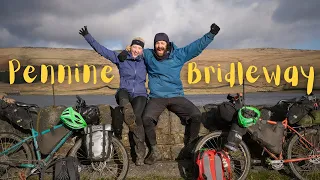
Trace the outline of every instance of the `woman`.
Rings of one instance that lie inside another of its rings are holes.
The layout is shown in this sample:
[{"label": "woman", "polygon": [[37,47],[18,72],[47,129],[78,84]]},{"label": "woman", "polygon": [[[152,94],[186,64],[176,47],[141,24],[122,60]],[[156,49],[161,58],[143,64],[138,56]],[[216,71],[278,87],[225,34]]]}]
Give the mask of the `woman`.
[{"label": "woman", "polygon": [[145,86],[146,78],[147,73],[142,54],[144,46],[144,40],[140,38],[136,38],[132,40],[130,53],[124,58],[118,59],[118,52],[112,51],[101,45],[94,39],[88,31],[86,26],[80,30],[79,34],[81,34],[94,50],[102,56],[109,60],[117,66],[119,70],[120,78],[120,87],[117,92],[115,97],[118,104],[122,109],[124,116],[124,121],[128,126],[130,131],[133,132],[134,137],[136,154],[137,156],[136,161],[136,165],[142,165],[144,160],[145,151],[146,151],[144,143],[145,139],[145,135],[142,120],[142,114],[147,102],[147,91]]}]

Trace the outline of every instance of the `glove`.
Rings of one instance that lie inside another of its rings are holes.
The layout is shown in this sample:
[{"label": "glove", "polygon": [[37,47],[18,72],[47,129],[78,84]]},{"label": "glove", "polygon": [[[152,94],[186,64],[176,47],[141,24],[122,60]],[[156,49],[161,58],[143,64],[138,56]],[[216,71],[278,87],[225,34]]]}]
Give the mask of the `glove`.
[{"label": "glove", "polygon": [[87,29],[87,26],[84,26],[84,28],[82,28],[79,30],[79,34],[83,36],[88,35],[86,34],[90,34],[89,33]]},{"label": "glove", "polygon": [[128,54],[128,51],[124,50],[117,56],[120,62],[124,62],[127,58]]},{"label": "glove", "polygon": [[220,27],[214,23],[211,25],[211,27],[210,32],[215,35],[217,35],[220,30]]}]

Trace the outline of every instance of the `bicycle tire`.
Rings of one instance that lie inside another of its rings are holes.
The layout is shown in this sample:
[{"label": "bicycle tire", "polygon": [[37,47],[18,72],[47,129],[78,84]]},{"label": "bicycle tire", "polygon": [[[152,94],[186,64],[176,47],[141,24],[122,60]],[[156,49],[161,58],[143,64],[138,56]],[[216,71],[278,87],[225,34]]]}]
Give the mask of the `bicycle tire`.
[{"label": "bicycle tire", "polygon": [[[117,178],[118,180],[122,180],[126,178],[129,168],[129,159],[128,154],[123,144],[120,140],[113,136],[112,136],[111,140],[113,144],[118,146],[120,150],[123,157],[123,167],[122,171],[118,177]],[[67,156],[71,156],[76,157],[76,154],[81,147],[82,145],[82,138],[78,139],[75,144],[70,151],[69,155]]]},{"label": "bicycle tire", "polygon": [[[194,149],[195,154],[194,158],[194,162],[196,162],[198,152],[205,143],[209,140],[213,138],[219,137],[221,136],[225,136],[227,139],[228,133],[229,132],[219,131],[214,131],[202,137],[197,143]],[[239,145],[243,150],[246,157],[245,156],[246,160],[245,169],[241,175],[238,180],[245,180],[247,177],[251,167],[251,155],[249,149],[246,144],[242,141],[241,141]]]},{"label": "bicycle tire", "polygon": [[[7,132],[1,132],[0,135],[0,142],[2,142],[1,139],[8,139],[13,140],[19,142],[21,142],[23,140],[20,136],[13,133]],[[26,143],[22,143],[21,147],[23,147],[23,148],[26,153],[26,161],[28,161],[23,163],[27,163],[31,164],[34,159],[34,157],[31,150],[30,146]],[[28,176],[31,170],[30,168],[25,168],[25,172],[24,172],[26,176]],[[0,174],[0,178],[1,180],[4,175],[2,174]],[[7,179],[8,179],[8,177],[4,178]],[[0,158],[1,160],[1,156]],[[12,176],[11,178],[13,178]]]},{"label": "bicycle tire", "polygon": [[[290,139],[288,146],[287,147],[287,158],[290,159],[292,158],[292,148],[293,148],[296,141],[299,140],[299,136],[296,134]],[[294,166],[293,162],[290,162],[288,163],[291,171],[298,179],[302,180],[306,180],[297,170]],[[306,131],[305,134],[314,133],[318,133],[319,136],[319,130],[312,127],[310,128],[306,130],[300,131],[299,134],[301,134],[303,136],[304,133],[301,132]],[[315,178],[318,179],[318,177]]]}]

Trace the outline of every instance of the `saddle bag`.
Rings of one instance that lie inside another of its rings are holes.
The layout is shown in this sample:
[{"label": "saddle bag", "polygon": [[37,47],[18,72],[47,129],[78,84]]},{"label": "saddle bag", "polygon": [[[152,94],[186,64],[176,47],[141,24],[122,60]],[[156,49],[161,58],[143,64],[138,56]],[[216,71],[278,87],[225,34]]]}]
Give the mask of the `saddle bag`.
[{"label": "saddle bag", "polygon": [[258,142],[264,146],[273,153],[278,154],[280,154],[282,150],[283,142],[283,137],[285,132],[285,128],[282,122],[278,122],[272,121],[276,124],[271,124],[266,120],[259,120],[255,125],[248,127],[248,131],[251,135],[252,139]]},{"label": "saddle bag", "polygon": [[10,104],[3,101],[2,103],[1,101],[0,113],[1,111],[1,116],[2,116],[8,119],[9,123],[10,123],[19,127],[25,130],[30,130],[31,128],[31,123],[33,123],[33,117],[32,117],[30,112],[28,112],[27,108],[21,107],[18,106],[14,104]]},{"label": "saddle bag", "polygon": [[112,129],[110,124],[102,124],[100,125],[92,125],[88,126],[84,129],[85,135],[85,142],[86,150],[88,157],[91,161],[104,161],[109,159],[111,155],[111,153],[113,149],[112,142],[111,137],[112,139]]}]

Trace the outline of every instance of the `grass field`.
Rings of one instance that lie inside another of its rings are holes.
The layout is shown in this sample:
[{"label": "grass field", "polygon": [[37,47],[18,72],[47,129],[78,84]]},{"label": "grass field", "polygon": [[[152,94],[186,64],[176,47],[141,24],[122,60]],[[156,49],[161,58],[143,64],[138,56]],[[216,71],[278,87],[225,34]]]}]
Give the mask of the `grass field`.
[{"label": "grass field", "polygon": [[[249,173],[247,180],[290,180],[291,178],[285,175],[283,175],[278,172],[274,171],[270,171],[264,170],[265,171],[253,172]],[[147,177],[139,178],[127,178],[127,180],[184,180],[183,178],[175,177],[170,177],[152,176],[145,176]],[[80,178],[82,179],[80,180],[90,180],[90,176],[84,176]],[[103,178],[102,178],[98,180],[107,180]]]}]

